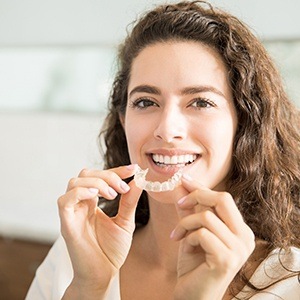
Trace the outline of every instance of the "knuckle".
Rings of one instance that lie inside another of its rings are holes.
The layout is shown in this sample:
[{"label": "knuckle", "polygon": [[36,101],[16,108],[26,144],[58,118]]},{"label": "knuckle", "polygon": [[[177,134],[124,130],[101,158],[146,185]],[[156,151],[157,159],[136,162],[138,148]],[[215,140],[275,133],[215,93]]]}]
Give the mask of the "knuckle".
[{"label": "knuckle", "polygon": [[191,193],[194,194],[195,199],[200,199],[201,195],[200,189],[199,191],[198,189],[193,192]]},{"label": "knuckle", "polygon": [[237,266],[240,267],[246,262],[249,257],[251,253],[248,252],[246,248],[245,248],[241,249],[241,250],[239,258],[239,261],[237,261]]},{"label": "knuckle", "polygon": [[72,190],[73,197],[74,195],[75,197],[79,195],[80,193],[81,187],[74,187]]},{"label": "knuckle", "polygon": [[64,205],[64,195],[63,195],[59,197],[57,201],[57,204],[59,208],[62,208]]},{"label": "knuckle", "polygon": [[232,195],[230,193],[226,192],[220,192],[219,197],[219,201],[223,204],[225,204],[231,201],[232,202],[233,200]]},{"label": "knuckle", "polygon": [[243,233],[242,235],[246,249],[245,248],[246,253],[252,253],[254,250],[256,246],[255,239],[255,235],[251,228],[245,223],[244,224],[245,230],[244,228]]},{"label": "knuckle", "polygon": [[107,170],[103,172],[106,172],[106,177],[110,180],[120,180],[120,178],[114,171],[110,170]]},{"label": "knuckle", "polygon": [[206,211],[202,211],[200,214],[201,220],[205,223],[211,222],[210,221],[212,216],[212,212],[209,210],[204,210]]},{"label": "knuckle", "polygon": [[103,180],[97,177],[92,177],[94,178],[89,178],[89,179],[88,181],[90,186],[97,187],[101,186],[101,184],[103,181]]},{"label": "knuckle", "polygon": [[251,228],[245,223],[246,229],[248,230],[249,234],[249,238],[255,245],[255,235]]},{"label": "knuckle", "polygon": [[93,178],[95,179],[91,180],[91,186],[95,187],[99,189],[99,191],[107,190],[107,189],[109,185],[106,181],[100,178]]},{"label": "knuckle", "polygon": [[234,253],[230,251],[226,251],[228,252],[224,252],[221,256],[220,254],[218,261],[219,263],[222,267],[225,272],[233,272],[235,273],[241,266],[241,258]]},{"label": "knuckle", "polygon": [[81,170],[78,176],[81,177],[88,177],[89,173],[89,170],[85,168]]},{"label": "knuckle", "polygon": [[68,183],[68,188],[70,189],[75,186],[78,178],[76,177],[72,178],[71,178]]},{"label": "knuckle", "polygon": [[224,271],[232,268],[232,258],[230,254],[226,252],[227,253],[223,252],[217,255],[215,259],[216,260],[216,264],[221,267]]},{"label": "knuckle", "polygon": [[197,230],[197,235],[200,240],[205,239],[207,235],[207,231],[209,231],[204,227],[202,227]]},{"label": "knuckle", "polygon": [[[254,250],[256,246],[255,240],[251,235],[251,237],[248,243],[248,253],[251,254]],[[253,232],[252,235],[254,236]]]},{"label": "knuckle", "polygon": [[61,196],[57,199],[57,203],[59,210],[63,210],[65,208],[69,206],[69,204],[73,202],[73,200],[77,198],[78,200],[80,197],[80,196],[82,188],[80,187],[74,187],[74,188]]},{"label": "knuckle", "polygon": [[236,252],[237,254],[235,256],[233,262],[235,262],[234,267],[236,267],[240,266],[245,263],[251,253],[250,251],[249,253],[249,249],[248,247],[245,243],[241,242],[237,245]]}]

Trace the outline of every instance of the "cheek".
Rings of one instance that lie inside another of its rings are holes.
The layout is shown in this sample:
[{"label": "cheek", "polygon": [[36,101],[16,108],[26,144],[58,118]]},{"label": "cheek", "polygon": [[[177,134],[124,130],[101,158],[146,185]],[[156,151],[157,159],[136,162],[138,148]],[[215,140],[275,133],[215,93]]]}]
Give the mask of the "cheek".
[{"label": "cheek", "polygon": [[206,129],[211,129],[206,131],[207,134],[202,139],[204,148],[206,152],[203,157],[203,170],[206,175],[204,178],[200,178],[200,182],[210,188],[220,190],[224,190],[224,181],[227,176],[232,164],[232,155],[233,141],[235,132],[234,127],[231,122],[226,122],[225,121],[213,123],[216,125]]},{"label": "cheek", "polygon": [[224,154],[231,151],[233,143],[234,133],[234,131],[230,129],[231,130],[225,130],[225,127],[221,128],[217,128],[213,131],[213,135],[216,137],[213,139],[212,138],[212,143],[215,149],[219,152],[224,152]]},{"label": "cheek", "polygon": [[132,163],[138,163],[138,156],[141,151],[142,147],[145,142],[147,134],[147,128],[145,122],[136,119],[129,116],[129,117],[125,119],[125,126],[124,126],[130,158]]},{"label": "cheek", "polygon": [[205,130],[203,133],[199,133],[199,137],[201,134],[201,140],[204,146],[205,147],[210,158],[210,163],[214,163],[223,167],[227,169],[231,161],[233,144],[236,127],[234,122],[232,122],[232,119],[221,119],[221,118],[216,121],[206,124]]},{"label": "cheek", "polygon": [[233,144],[235,133],[235,127],[233,123],[231,122],[224,122],[217,128],[216,129],[216,135],[218,138],[213,140],[213,148],[215,153],[214,157],[218,163],[218,164],[220,168],[225,174],[225,176],[228,172],[231,166],[233,150]]}]

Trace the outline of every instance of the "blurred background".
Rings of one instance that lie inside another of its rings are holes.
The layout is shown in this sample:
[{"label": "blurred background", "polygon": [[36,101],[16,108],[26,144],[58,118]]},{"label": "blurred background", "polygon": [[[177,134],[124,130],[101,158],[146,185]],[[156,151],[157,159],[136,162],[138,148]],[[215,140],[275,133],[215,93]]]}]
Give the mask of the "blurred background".
[{"label": "blurred background", "polygon": [[[106,110],[106,104],[115,69],[115,57],[117,46],[125,36],[127,25],[146,9],[164,1],[136,0],[43,0],[0,0],[0,299],[23,299],[36,269],[59,234],[59,220],[56,205],[57,198],[64,193],[68,180],[78,174],[82,168],[101,168],[101,158],[98,151],[97,138]],[[269,50],[282,74],[288,93],[297,106],[300,107],[300,21],[298,13],[300,9],[300,2],[296,0],[277,1],[271,0],[216,0],[211,2],[240,17],[248,24]]]}]

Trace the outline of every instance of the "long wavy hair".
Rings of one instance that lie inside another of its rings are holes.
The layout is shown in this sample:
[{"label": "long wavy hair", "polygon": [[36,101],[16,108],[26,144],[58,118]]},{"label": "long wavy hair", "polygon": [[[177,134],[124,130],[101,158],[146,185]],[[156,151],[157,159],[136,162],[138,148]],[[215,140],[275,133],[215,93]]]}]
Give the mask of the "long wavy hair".
[{"label": "long wavy hair", "polygon": [[[215,8],[203,1],[185,1],[175,4],[161,5],[148,12],[133,24],[133,28],[119,49],[118,58],[118,71],[114,81],[109,104],[109,112],[100,135],[101,144],[104,148],[105,169],[130,163],[125,133],[118,117],[126,113],[127,91],[132,62],[145,47],[155,43],[175,41],[195,41],[211,47],[220,54],[228,70],[228,74],[238,118],[238,127],[234,141],[232,166],[228,179],[228,191],[233,197],[246,223],[251,227],[256,237],[267,242],[270,250],[277,248],[286,249],[292,246],[300,247],[300,151],[299,112],[287,96],[280,76],[274,64],[262,44],[245,24],[231,14]],[[146,224],[149,218],[147,195],[143,193],[139,202],[136,214],[136,224]],[[118,202],[111,202],[103,207],[109,215],[117,214]]]}]

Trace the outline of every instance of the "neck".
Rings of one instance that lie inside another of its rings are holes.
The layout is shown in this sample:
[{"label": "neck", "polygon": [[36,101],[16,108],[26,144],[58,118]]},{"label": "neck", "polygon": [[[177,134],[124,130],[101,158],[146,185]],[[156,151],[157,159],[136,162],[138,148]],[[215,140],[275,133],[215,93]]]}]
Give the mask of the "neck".
[{"label": "neck", "polygon": [[143,256],[148,257],[150,260],[153,267],[163,268],[165,270],[172,273],[177,271],[177,260],[179,243],[171,240],[170,235],[172,231],[178,223],[178,217],[175,206],[174,204],[163,204],[149,199],[150,218],[147,225],[136,232],[135,242],[137,243],[137,247],[141,249]]}]

